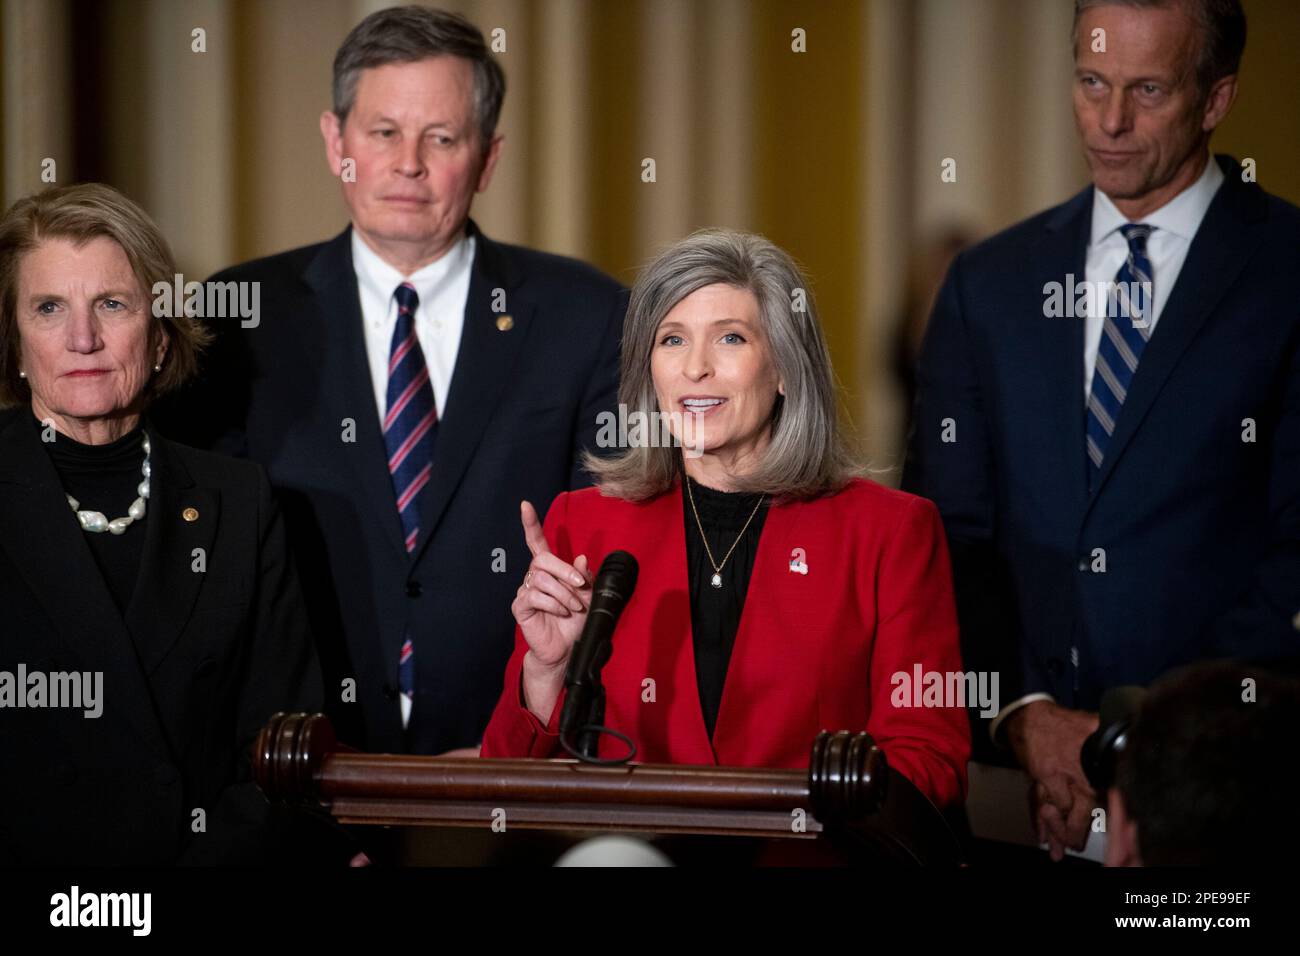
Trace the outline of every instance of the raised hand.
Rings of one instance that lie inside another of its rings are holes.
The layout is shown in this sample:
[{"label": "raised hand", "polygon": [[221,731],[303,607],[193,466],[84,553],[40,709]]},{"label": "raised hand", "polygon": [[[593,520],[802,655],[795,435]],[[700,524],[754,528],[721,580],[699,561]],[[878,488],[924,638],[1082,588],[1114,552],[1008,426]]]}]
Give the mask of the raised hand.
[{"label": "raised hand", "polygon": [[591,601],[593,578],[585,555],[579,555],[571,566],[551,551],[535,509],[528,501],[521,502],[521,518],[526,542],[533,557],[511,609],[530,650],[524,660],[524,695],[528,707],[544,721],[548,718],[563,684],[563,674],[573,647],[581,635]]}]

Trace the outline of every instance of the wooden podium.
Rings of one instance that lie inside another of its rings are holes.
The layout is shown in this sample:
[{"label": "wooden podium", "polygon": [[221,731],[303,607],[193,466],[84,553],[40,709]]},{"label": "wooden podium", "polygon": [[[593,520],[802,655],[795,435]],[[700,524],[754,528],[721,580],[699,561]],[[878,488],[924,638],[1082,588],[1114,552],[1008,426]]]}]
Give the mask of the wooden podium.
[{"label": "wooden podium", "polygon": [[254,755],[255,781],[274,804],[324,809],[339,823],[382,826],[527,830],[745,837],[771,841],[815,841],[820,862],[889,862],[905,866],[952,866],[960,862],[960,847],[938,811],[905,777],[889,770],[884,755],[867,733],[821,733],[812,743],[809,770],[638,764],[599,766],[572,760],[462,758],[358,753],[337,745],[330,720],[321,714],[275,714],[259,734]]}]

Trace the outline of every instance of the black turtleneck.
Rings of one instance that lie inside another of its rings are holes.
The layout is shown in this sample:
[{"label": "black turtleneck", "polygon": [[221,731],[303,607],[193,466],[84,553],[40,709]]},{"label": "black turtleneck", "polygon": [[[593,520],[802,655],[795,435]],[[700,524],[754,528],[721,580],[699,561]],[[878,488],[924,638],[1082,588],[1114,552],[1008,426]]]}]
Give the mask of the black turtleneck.
[{"label": "black turtleneck", "polygon": [[[138,427],[110,444],[85,445],[59,432],[53,432],[55,441],[43,442],[66,493],[79,501],[81,510],[101,511],[109,521],[127,516],[129,507],[138,495],[138,486],[142,478],[144,428]],[[148,513],[144,520],[134,522],[120,535],[79,531],[86,541],[97,566],[120,613],[124,614],[132,596],[143,552]],[[44,434],[45,426],[34,418],[36,428]],[[68,505],[68,520],[77,521]]]},{"label": "black turtleneck", "polygon": [[[712,489],[685,478],[682,487],[694,652],[699,695],[708,733],[712,738],[721,701],[724,683],[757,551],[760,534],[768,508],[767,499],[755,514],[761,495],[724,492]],[[736,547],[721,569],[722,588],[715,588],[710,583],[715,571],[704,546],[691,503],[692,498],[715,562],[721,562],[734,542]]]}]

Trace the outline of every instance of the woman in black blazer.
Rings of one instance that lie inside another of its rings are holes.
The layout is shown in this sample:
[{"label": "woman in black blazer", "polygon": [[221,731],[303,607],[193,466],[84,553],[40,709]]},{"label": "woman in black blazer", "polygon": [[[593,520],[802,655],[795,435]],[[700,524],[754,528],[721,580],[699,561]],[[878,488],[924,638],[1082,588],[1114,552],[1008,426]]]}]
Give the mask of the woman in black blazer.
[{"label": "woman in black blazer", "polygon": [[281,519],[260,466],[187,448],[160,437],[143,416],[151,400],[193,376],[206,334],[167,293],[177,272],[164,239],[142,209],[108,187],[93,184],[57,188],[17,202],[0,222],[0,435],[0,861],[12,864],[254,862],[268,850],[269,807],[250,780],[250,747],[259,728],[275,710],[318,710],[322,691],[301,593],[290,563]]}]

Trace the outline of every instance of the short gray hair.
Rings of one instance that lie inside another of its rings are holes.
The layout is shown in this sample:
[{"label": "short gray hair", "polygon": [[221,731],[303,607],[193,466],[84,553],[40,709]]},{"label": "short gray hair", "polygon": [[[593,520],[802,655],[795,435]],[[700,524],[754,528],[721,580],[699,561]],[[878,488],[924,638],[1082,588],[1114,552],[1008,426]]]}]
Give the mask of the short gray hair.
[{"label": "short gray hair", "polygon": [[1218,80],[1238,72],[1246,41],[1246,18],[1240,0],[1075,0],[1072,33],[1072,43],[1077,53],[1077,26],[1083,12],[1089,9],[1102,6],[1124,6],[1141,9],[1165,8],[1182,5],[1186,7],[1201,34],[1201,39],[1196,68],[1197,86],[1203,98]]},{"label": "short gray hair", "polygon": [[387,64],[416,62],[436,56],[450,55],[470,60],[474,70],[475,114],[483,150],[487,149],[494,135],[505,94],[505,74],[490,53],[481,32],[465,18],[455,13],[413,5],[383,9],[367,16],[352,30],[337,52],[333,64],[333,110],[342,125],[354,105],[357,84],[361,71]]},{"label": "short gray hair", "polygon": [[[79,247],[95,238],[107,238],[122,248],[145,299],[152,299],[155,286],[160,282],[169,287],[179,271],[166,240],[156,224],[140,206],[111,187],[97,182],[52,187],[14,203],[0,220],[0,409],[31,402],[30,382],[19,375],[21,340],[18,319],[18,291],[21,262],[26,255],[52,240],[67,240]],[[183,386],[198,374],[200,353],[212,341],[212,334],[199,319],[183,313],[150,309],[149,348],[155,348],[165,334],[169,343],[162,370],[145,383],[144,403]]]},{"label": "short gray hair", "polygon": [[[777,396],[772,415],[770,441],[755,471],[736,478],[735,489],[783,499],[808,499],[835,493],[863,471],[848,450],[837,421],[838,387],[808,282],[791,256],[762,236],[727,230],[702,230],[664,249],[640,274],[633,287],[623,333],[619,401],[626,406],[629,420],[637,411],[649,418],[659,410],[651,370],[651,359],[660,323],[677,304],[706,285],[723,284],[751,292],[757,300],[760,326],[786,394]],[[653,441],[605,459],[587,453],[583,463],[605,495],[639,502],[669,490],[682,470],[680,448],[653,447]]]}]

